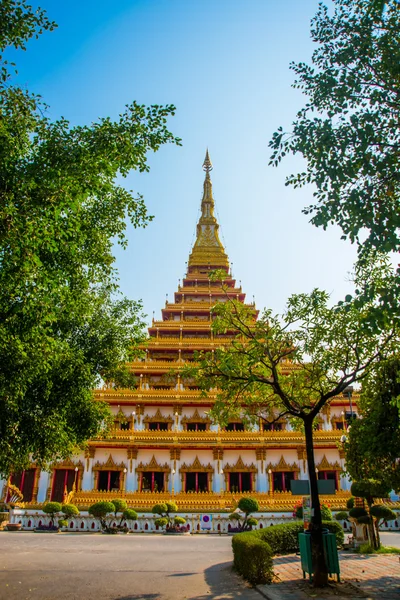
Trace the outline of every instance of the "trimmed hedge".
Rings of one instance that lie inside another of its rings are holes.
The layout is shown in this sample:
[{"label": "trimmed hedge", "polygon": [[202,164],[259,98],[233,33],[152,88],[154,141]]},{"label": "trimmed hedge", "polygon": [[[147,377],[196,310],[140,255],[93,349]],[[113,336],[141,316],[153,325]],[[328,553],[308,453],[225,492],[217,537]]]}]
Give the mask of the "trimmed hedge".
[{"label": "trimmed hedge", "polygon": [[245,532],[233,536],[232,541],[232,545],[234,557],[234,569],[253,585],[260,584],[271,583],[273,575],[273,563],[272,559],[273,553],[270,546],[258,536],[254,534],[259,532]]},{"label": "trimmed hedge", "polygon": [[[299,547],[297,535],[305,530],[302,521],[285,524],[279,524],[255,531],[236,534],[232,539],[232,546],[234,557],[234,567],[243,577],[253,584],[266,583],[271,581],[272,575],[272,556],[276,554],[283,554],[297,551]],[[340,523],[333,521],[324,521],[323,526],[336,536],[337,546],[343,545],[344,540],[344,533]]]}]

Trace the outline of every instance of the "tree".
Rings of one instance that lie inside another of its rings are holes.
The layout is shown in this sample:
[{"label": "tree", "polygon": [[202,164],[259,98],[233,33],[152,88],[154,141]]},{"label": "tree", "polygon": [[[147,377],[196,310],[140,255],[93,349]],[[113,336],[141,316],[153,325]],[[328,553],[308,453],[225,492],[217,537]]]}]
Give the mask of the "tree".
[{"label": "tree", "polygon": [[[160,515],[160,519],[155,520],[155,524],[161,527],[165,526],[170,527],[172,526],[173,518],[171,513],[176,513],[178,509],[177,505],[174,502],[168,501],[164,503],[156,504],[152,509],[152,513],[155,514]],[[166,522],[163,521],[166,520]]]},{"label": "tree", "polygon": [[40,8],[36,12],[23,0],[4,0],[0,6],[0,346],[0,470],[3,475],[26,468],[32,460],[39,464],[66,458],[87,440],[105,430],[110,418],[108,407],[100,402],[94,402],[92,390],[103,381],[113,381],[117,387],[133,387],[134,379],[125,364],[135,356],[138,343],[143,340],[143,323],[140,303],[119,297],[112,247],[115,240],[126,247],[125,231],[127,216],[135,227],[145,227],[151,219],[142,199],[115,182],[117,175],[126,176],[131,170],[148,171],[147,154],[166,143],[180,143],[167,129],[167,118],[175,113],[173,105],[143,107],[133,101],[115,121],[105,117],[94,124],[72,127],[64,117],[51,123],[41,99],[14,84],[13,66],[5,59],[7,48],[25,49],[29,39],[55,27]]},{"label": "tree", "polygon": [[57,502],[47,502],[43,507],[43,509],[42,509],[44,513],[49,515],[53,524],[54,526],[56,517],[57,514],[62,511],[62,507],[61,503]]},{"label": "tree", "polygon": [[66,518],[70,518],[76,516],[80,514],[78,509],[75,505],[71,504],[63,504],[61,508],[61,511]]},{"label": "tree", "polygon": [[400,127],[400,81],[399,77],[400,49],[399,0],[334,0],[334,14],[330,15],[327,7],[321,4],[311,26],[311,36],[317,47],[312,56],[312,66],[305,63],[291,63],[290,67],[297,77],[293,85],[305,94],[308,103],[297,113],[291,132],[286,133],[281,126],[273,135],[270,145],[273,151],[270,164],[277,165],[286,154],[299,154],[307,160],[305,172],[290,175],[285,184],[300,187],[311,182],[315,188],[315,202],[302,212],[312,215],[311,223],[326,228],[331,223],[339,224],[343,232],[343,237],[359,244],[362,249],[374,248],[384,252],[400,250]]},{"label": "tree", "polygon": [[[217,334],[230,334],[232,342],[209,353],[197,355],[197,364],[187,367],[182,374],[187,379],[194,378],[205,394],[211,393],[216,396],[211,415],[223,425],[232,416],[241,417],[248,422],[255,422],[259,419],[271,423],[283,417],[289,418],[295,426],[304,429],[311,496],[314,514],[310,528],[311,532],[315,578],[315,585],[324,585],[328,581],[323,551],[321,510],[318,493],[313,444],[313,425],[315,417],[335,397],[341,394],[350,385],[363,380],[371,370],[375,362],[393,352],[398,338],[396,320],[381,333],[371,318],[375,304],[372,300],[360,310],[351,299],[330,308],[328,293],[315,289],[311,294],[294,295],[289,298],[285,313],[280,317],[266,309],[257,321],[254,309],[230,298],[227,291],[226,302],[220,302],[213,309],[213,331]],[[384,262],[377,280],[382,282],[393,273]],[[364,275],[359,266],[354,283],[361,283]],[[214,273],[213,277],[222,278],[222,274]]]},{"label": "tree", "polygon": [[133,509],[129,509],[127,503],[124,499],[115,499],[110,502],[114,507],[114,515],[117,520],[119,514],[119,521],[117,524],[117,528],[121,528],[123,520],[137,520],[137,513]]},{"label": "tree", "polygon": [[234,512],[229,515],[229,519],[237,522],[240,531],[250,531],[252,527],[258,525],[258,520],[253,517],[250,517],[251,514],[259,510],[259,504],[257,500],[252,498],[241,498],[238,503],[237,509],[244,513],[244,518],[238,512]]},{"label": "tree", "polygon": [[365,479],[353,483],[351,487],[351,491],[354,496],[365,499],[368,507],[368,512],[364,508],[358,507],[352,508],[349,513],[350,516],[356,519],[358,523],[365,523],[368,527],[368,532],[370,543],[374,549],[380,548],[379,525],[380,519],[392,519],[396,518],[396,514],[389,509],[387,510],[383,507],[378,505],[373,506],[375,500],[386,497],[391,489],[380,482],[372,479]]},{"label": "tree", "polygon": [[110,530],[109,523],[109,519],[108,519],[111,514],[115,512],[115,507],[112,502],[104,501],[99,502],[95,503],[89,507],[88,512],[91,515],[96,518],[100,521],[101,527],[104,531],[108,532]]},{"label": "tree", "polygon": [[396,355],[385,361],[379,361],[364,382],[358,408],[361,418],[353,421],[344,445],[346,453],[345,470],[353,481],[372,479],[378,481],[389,490],[393,489],[400,490],[400,466],[398,460],[400,456],[400,358]]}]

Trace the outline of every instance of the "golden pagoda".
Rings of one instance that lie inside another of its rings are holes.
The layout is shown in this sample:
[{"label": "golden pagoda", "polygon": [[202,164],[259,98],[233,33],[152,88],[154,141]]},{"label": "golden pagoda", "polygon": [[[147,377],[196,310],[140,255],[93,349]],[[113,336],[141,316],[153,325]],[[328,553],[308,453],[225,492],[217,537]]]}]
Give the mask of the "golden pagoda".
[{"label": "golden pagoda", "polygon": [[[291,514],[297,497],[291,493],[292,482],[308,479],[304,437],[284,420],[276,422],[269,428],[261,424],[248,431],[240,419],[234,419],[223,429],[212,422],[208,413],[216,396],[203,397],[195,385],[182,382],[179,372],[187,361],[192,361],[196,350],[210,351],[231,341],[228,335],[212,334],[210,313],[212,306],[228,296],[245,303],[245,295],[232,276],[228,257],[219,237],[219,225],[214,213],[215,206],[210,175],[212,164],[207,150],[203,166],[205,176],[196,239],[190,254],[185,277],[175,293],[173,302],[166,302],[159,320],[152,320],[143,358],[130,365],[137,378],[137,389],[117,391],[110,386],[95,390],[95,398],[108,402],[114,416],[114,428],[107,437],[90,440],[85,453],[68,461],[53,464],[50,474],[34,467],[23,475],[30,485],[22,492],[27,506],[37,506],[47,500],[63,500],[66,496],[83,509],[96,501],[124,497],[130,506],[147,512],[155,504],[173,498],[182,513],[210,512],[222,513],[232,508],[240,495],[249,494],[257,498],[265,515],[279,512]],[[335,399],[320,417],[315,437],[315,456],[319,479],[327,481],[328,499],[331,507],[344,507],[350,485],[342,474],[344,456],[339,443],[347,424],[350,397],[344,395]],[[220,281],[210,281],[209,274],[214,269],[225,270],[224,291]],[[353,394],[351,411],[357,405],[357,394]],[[10,483],[22,483],[17,475]]]}]

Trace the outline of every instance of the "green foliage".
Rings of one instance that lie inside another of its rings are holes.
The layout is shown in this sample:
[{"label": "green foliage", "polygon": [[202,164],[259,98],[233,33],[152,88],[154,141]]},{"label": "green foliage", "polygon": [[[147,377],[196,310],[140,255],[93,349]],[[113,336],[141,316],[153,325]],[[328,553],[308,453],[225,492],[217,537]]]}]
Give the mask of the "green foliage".
[{"label": "green foliage", "polygon": [[400,454],[400,360],[396,354],[389,360],[379,362],[363,384],[362,392],[358,408],[361,418],[353,421],[345,447],[346,453],[345,469],[353,480],[375,479],[388,489],[400,490],[400,465],[396,459]]},{"label": "green foliage", "polygon": [[369,505],[372,505],[374,499],[387,497],[390,491],[390,486],[389,488],[382,482],[371,479],[367,480],[361,480],[353,483],[351,487],[351,492],[354,496],[365,499]]},{"label": "green foliage", "polygon": [[248,497],[244,497],[239,500],[238,504],[238,508],[243,512],[244,512],[246,516],[250,514],[259,510],[259,504],[257,500],[253,498]]},{"label": "green foliage", "polygon": [[114,499],[110,502],[114,505],[114,512],[116,516],[118,512],[119,513],[125,511],[127,508],[127,503],[125,500],[121,499]]},{"label": "green foliage", "polygon": [[322,520],[327,521],[332,521],[333,519],[332,513],[330,508],[326,505],[325,504],[321,504],[321,514]]},{"label": "green foliage", "polygon": [[169,513],[173,513],[177,512],[178,508],[176,503],[171,501],[167,501],[165,504],[167,508],[167,511],[165,511]]},{"label": "green foliage", "polygon": [[354,497],[350,497],[347,501],[346,505],[347,509],[350,509],[354,507],[355,503],[355,499]]},{"label": "green foliage", "polygon": [[366,515],[364,516],[360,516],[357,520],[358,523],[360,524],[364,524],[368,525],[372,524],[372,518],[370,515]]},{"label": "green foliage", "polygon": [[23,0],[3,0],[0,7],[0,320],[0,473],[23,470],[32,460],[40,464],[66,458],[89,438],[105,434],[111,419],[108,404],[94,401],[92,390],[104,381],[113,381],[117,387],[133,387],[136,380],[125,364],[137,354],[137,344],[144,339],[141,304],[119,296],[117,274],[114,267],[113,244],[116,239],[124,247],[128,242],[125,234],[128,218],[135,228],[146,226],[150,219],[142,198],[134,195],[116,181],[133,170],[148,171],[147,154],[166,143],[179,143],[166,128],[167,119],[174,114],[174,106],[141,106],[134,102],[128,105],[115,121],[105,117],[90,125],[72,126],[64,117],[52,123],[41,99],[18,87],[13,78],[13,68],[3,58],[6,49],[24,49],[29,39],[55,27],[41,9],[35,10]]},{"label": "green foliage", "polygon": [[[292,523],[276,525],[251,532],[240,533],[233,536],[232,541],[232,546],[234,554],[234,566],[237,571],[250,582],[254,584],[271,581],[272,573],[272,560],[270,561],[273,555],[291,553],[297,551],[299,546],[298,541],[298,534],[304,531],[303,522],[296,522]],[[340,524],[334,521],[323,522],[323,526],[336,536],[337,545],[340,546],[344,543],[344,533]]]},{"label": "green foliage", "polygon": [[62,507],[61,503],[55,502],[48,502],[42,508],[43,512],[50,515],[53,521],[54,521],[55,517],[56,514],[62,511]]},{"label": "green foliage", "polygon": [[360,548],[355,549],[355,552],[362,554],[400,554],[400,549],[395,547],[385,546],[381,546],[378,548],[374,548],[369,544],[364,544],[358,547]]},{"label": "green foliage", "polygon": [[235,570],[253,585],[271,583],[273,576],[272,550],[266,542],[250,533],[245,533],[234,535],[232,539],[232,546],[234,557],[234,566]]},{"label": "green foliage", "polygon": [[75,505],[71,504],[63,504],[61,508],[61,511],[67,518],[79,515],[79,511],[78,509]]},{"label": "green foliage", "polygon": [[247,520],[247,526],[250,528],[257,526],[258,522],[257,518],[251,517]]},{"label": "green foliage", "polygon": [[341,521],[348,520],[349,516],[349,514],[345,511],[339,511],[339,512],[335,514],[335,518],[337,521]]},{"label": "green foliage", "polygon": [[378,521],[378,526],[384,521],[391,521],[396,519],[396,514],[393,510],[388,507],[384,505],[373,505],[370,510],[370,514]]},{"label": "green foliage", "polygon": [[93,515],[93,516],[98,518],[100,517],[104,517],[109,514],[114,512],[115,508],[113,503],[112,502],[104,501],[100,501],[90,506],[88,510],[89,514]]},{"label": "green foliage", "polygon": [[228,520],[236,521],[240,521],[241,519],[241,517],[239,513],[233,512],[235,513],[230,513],[228,517],[230,519]]},{"label": "green foliage", "polygon": [[174,519],[174,524],[177,525],[184,525],[186,523],[186,519],[182,517],[178,516],[175,516]]},{"label": "green foliage", "polygon": [[138,516],[135,510],[127,508],[127,509],[124,510],[122,514],[123,520],[137,520]]},{"label": "green foliage", "polygon": [[152,507],[152,513],[161,515],[167,512],[167,508],[166,504],[162,503],[163,504],[156,504],[156,505]]},{"label": "green foliage", "polygon": [[60,519],[58,522],[59,527],[68,527],[68,521],[64,519]]},{"label": "green foliage", "polygon": [[155,525],[162,528],[166,526],[168,523],[168,519],[164,517],[160,517],[160,518],[155,519],[154,524],[155,522]]},{"label": "green foliage", "polygon": [[355,507],[351,509],[350,508],[349,515],[350,517],[355,519],[357,520],[360,518],[368,516],[368,514],[366,510],[364,508],[360,507]]},{"label": "green foliage", "polygon": [[296,115],[291,132],[285,133],[282,127],[275,132],[269,146],[273,149],[270,164],[277,165],[288,154],[300,154],[306,161],[305,171],[287,177],[287,184],[297,187],[313,184],[315,202],[303,211],[312,215],[311,222],[326,229],[330,224],[340,225],[344,236],[366,248],[375,248],[385,252],[398,251],[400,247],[399,227],[400,223],[400,180],[398,176],[400,168],[399,91],[399,71],[400,57],[398,0],[333,0],[333,14],[322,2],[312,23],[311,35],[316,47],[312,56],[312,66],[303,62],[290,64],[296,76],[293,86],[307,96],[306,104]]}]

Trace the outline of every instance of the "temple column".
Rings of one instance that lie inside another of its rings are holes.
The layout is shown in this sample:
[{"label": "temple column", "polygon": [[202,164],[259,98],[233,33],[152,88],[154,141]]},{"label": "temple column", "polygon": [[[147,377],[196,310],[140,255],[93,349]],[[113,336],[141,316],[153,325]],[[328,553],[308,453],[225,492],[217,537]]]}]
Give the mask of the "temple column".
[{"label": "temple column", "polygon": [[341,448],[339,450],[340,464],[342,469],[341,473],[337,473],[338,477],[338,489],[341,490],[346,491],[350,490],[351,486],[351,483],[348,477],[342,473],[344,468],[345,450]]},{"label": "temple column", "polygon": [[261,492],[267,492],[267,478],[265,473],[264,462],[266,459],[266,448],[257,448],[256,451],[257,469],[256,490],[254,491]]},{"label": "temple column", "polygon": [[38,486],[37,501],[38,503],[42,503],[46,501],[47,492],[49,485],[50,473],[46,471],[42,470],[40,473],[39,477]]},{"label": "temple column", "polygon": [[[174,417],[174,430],[177,431],[181,431],[182,429],[181,423],[182,413],[182,406],[180,405],[174,405],[173,409]],[[177,386],[179,386],[177,389],[179,390],[181,385],[180,382],[180,377],[178,374],[178,381]]]},{"label": "temple column", "polygon": [[95,447],[91,446],[86,450],[85,455],[86,463],[85,468],[82,479],[82,491],[92,491],[94,488],[93,474],[92,470],[93,466],[93,460],[95,456]]},{"label": "temple column", "polygon": [[125,488],[126,492],[133,492],[137,491],[136,465],[137,458],[138,454],[138,448],[129,448],[127,451],[128,465],[128,469],[126,475],[126,484]]},{"label": "temple column", "polygon": [[221,493],[221,487],[222,481],[220,471],[222,467],[223,453],[223,448],[213,448],[214,472],[213,483],[213,487],[212,491],[216,493]]}]

